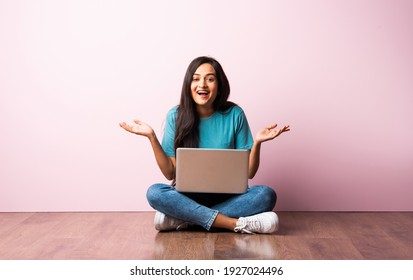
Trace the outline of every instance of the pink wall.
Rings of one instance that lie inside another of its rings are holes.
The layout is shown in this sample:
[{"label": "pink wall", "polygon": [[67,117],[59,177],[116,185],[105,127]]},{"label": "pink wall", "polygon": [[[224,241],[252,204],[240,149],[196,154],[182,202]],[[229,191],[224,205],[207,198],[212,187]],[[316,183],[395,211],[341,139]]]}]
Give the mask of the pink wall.
[{"label": "pink wall", "polygon": [[253,132],[271,122],[291,125],[292,131],[273,142],[264,144],[261,169],[252,183],[269,184],[277,189],[280,198],[275,210],[354,210],[413,211],[413,27],[413,1],[406,0],[308,1],[133,1],[26,1],[0,0],[0,211],[128,211],[151,210],[145,199],[146,187],[155,182],[165,182],[155,163],[147,140],[124,132],[118,126],[118,122],[139,118],[151,124],[160,136],[166,111],[178,102],[184,71],[191,60],[198,55],[212,55],[222,63],[232,85],[232,99],[245,109]]}]

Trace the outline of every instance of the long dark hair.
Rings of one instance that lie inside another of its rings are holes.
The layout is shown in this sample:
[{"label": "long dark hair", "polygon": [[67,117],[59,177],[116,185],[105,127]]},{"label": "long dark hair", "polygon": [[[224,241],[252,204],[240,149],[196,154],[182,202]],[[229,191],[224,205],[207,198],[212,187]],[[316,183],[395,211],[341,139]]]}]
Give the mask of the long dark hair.
[{"label": "long dark hair", "polygon": [[206,63],[212,65],[215,70],[216,74],[218,88],[216,100],[214,100],[213,107],[214,111],[218,111],[222,112],[227,110],[231,107],[235,105],[235,103],[228,101],[230,93],[230,87],[229,82],[222,67],[218,61],[212,57],[202,56],[194,59],[189,65],[184,78],[176,122],[174,145],[175,150],[179,147],[188,147],[197,148],[199,145],[199,117],[196,108],[196,104],[192,98],[191,89],[191,85],[194,73],[199,66]]}]

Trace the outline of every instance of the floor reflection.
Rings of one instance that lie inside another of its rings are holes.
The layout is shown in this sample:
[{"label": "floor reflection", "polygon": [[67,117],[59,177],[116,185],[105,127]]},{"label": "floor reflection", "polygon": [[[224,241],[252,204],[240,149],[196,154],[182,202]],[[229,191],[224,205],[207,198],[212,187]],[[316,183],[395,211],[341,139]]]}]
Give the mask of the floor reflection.
[{"label": "floor reflection", "polygon": [[216,243],[215,259],[277,259],[276,240],[274,235],[256,234],[257,235],[243,234],[231,234],[227,237],[228,236],[219,236]]},{"label": "floor reflection", "polygon": [[186,259],[190,260],[213,259],[277,259],[277,246],[278,242],[276,235],[258,234],[253,235],[228,232],[183,231],[178,232],[158,232],[155,238],[155,247],[153,253],[153,259]]}]

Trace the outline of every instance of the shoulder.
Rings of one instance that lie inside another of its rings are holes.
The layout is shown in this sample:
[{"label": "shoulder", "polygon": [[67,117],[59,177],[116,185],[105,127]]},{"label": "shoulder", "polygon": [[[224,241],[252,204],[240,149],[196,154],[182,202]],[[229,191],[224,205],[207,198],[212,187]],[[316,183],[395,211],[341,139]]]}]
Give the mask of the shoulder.
[{"label": "shoulder", "polygon": [[245,114],[243,109],[238,105],[235,105],[231,108],[233,108],[234,114]]},{"label": "shoulder", "polygon": [[225,111],[221,113],[235,117],[245,117],[245,114],[243,109],[238,105],[234,105]]},{"label": "shoulder", "polygon": [[174,119],[172,120],[176,119],[176,117],[178,113],[178,108],[179,106],[177,105],[173,107],[167,112],[167,119]]}]

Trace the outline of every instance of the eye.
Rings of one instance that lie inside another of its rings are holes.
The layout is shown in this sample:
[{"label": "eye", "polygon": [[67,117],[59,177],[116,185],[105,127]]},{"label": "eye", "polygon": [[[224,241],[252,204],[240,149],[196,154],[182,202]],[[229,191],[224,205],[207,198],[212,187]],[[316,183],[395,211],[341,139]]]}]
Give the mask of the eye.
[{"label": "eye", "polygon": [[197,77],[193,77],[192,81],[199,81],[199,78]]},{"label": "eye", "polygon": [[211,78],[213,77],[209,78],[206,80],[209,82],[215,82],[215,78]]}]

